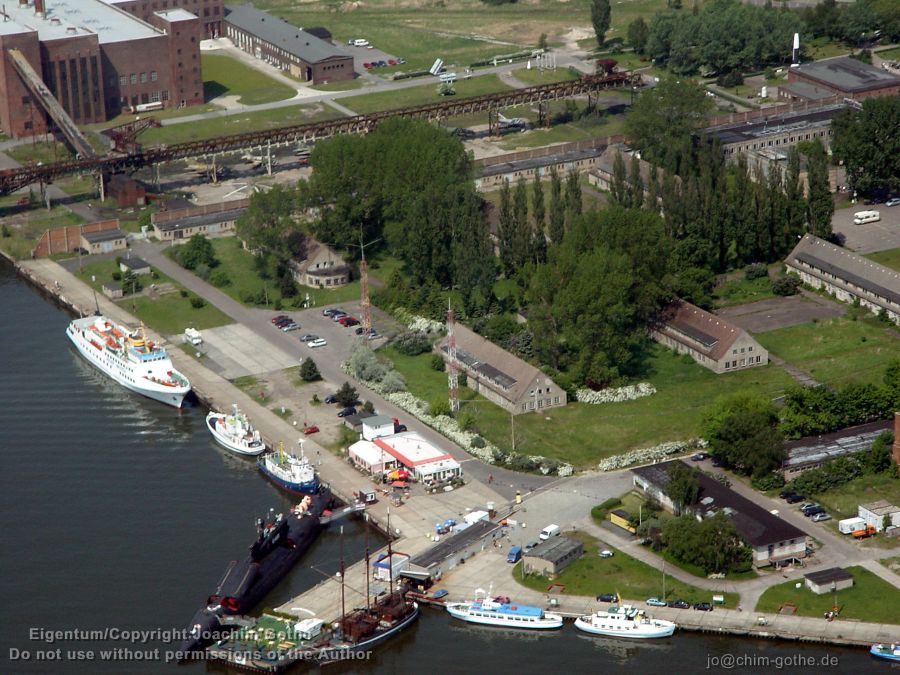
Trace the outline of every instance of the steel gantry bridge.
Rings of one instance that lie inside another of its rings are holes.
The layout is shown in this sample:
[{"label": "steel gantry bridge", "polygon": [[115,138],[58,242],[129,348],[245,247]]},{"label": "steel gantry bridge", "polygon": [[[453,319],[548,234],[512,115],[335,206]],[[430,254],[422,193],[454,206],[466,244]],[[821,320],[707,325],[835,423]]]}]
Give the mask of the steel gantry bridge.
[{"label": "steel gantry bridge", "polygon": [[0,194],[4,195],[33,183],[49,183],[64,175],[87,173],[99,175],[132,170],[173,160],[202,157],[209,157],[241,150],[311,142],[339,134],[368,132],[383,120],[395,117],[437,120],[475,112],[495,112],[504,108],[526,104],[538,104],[539,121],[548,119],[550,102],[586,94],[590,97],[594,92],[615,87],[630,87],[639,83],[639,77],[629,72],[615,72],[606,74],[585,76],[577,80],[537,86],[505,92],[458,99],[402,109],[379,112],[334,120],[224,136],[209,139],[142,149],[126,154],[114,154],[104,157],[87,157],[40,165],[30,165],[0,171]]}]

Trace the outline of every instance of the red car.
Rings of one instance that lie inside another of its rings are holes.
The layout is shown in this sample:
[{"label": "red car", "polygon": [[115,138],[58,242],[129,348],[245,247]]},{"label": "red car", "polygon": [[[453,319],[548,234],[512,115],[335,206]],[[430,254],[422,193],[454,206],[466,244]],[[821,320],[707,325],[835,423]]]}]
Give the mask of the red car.
[{"label": "red car", "polygon": [[396,60],[392,59],[389,59],[388,61],[388,65],[392,66],[397,65],[397,64]]},{"label": "red car", "polygon": [[278,315],[274,317],[271,319],[271,323],[275,324],[290,318],[286,315],[281,314],[283,315]]},{"label": "red car", "polygon": [[315,425],[311,425],[303,428],[303,433],[307,435],[319,432],[319,428]]},{"label": "red car", "polygon": [[363,65],[366,70],[371,69],[373,66],[373,64],[371,63],[364,63]]},{"label": "red car", "polygon": [[342,325],[346,327],[357,325],[359,324],[359,320],[354,317],[348,315],[339,318],[338,322]]}]

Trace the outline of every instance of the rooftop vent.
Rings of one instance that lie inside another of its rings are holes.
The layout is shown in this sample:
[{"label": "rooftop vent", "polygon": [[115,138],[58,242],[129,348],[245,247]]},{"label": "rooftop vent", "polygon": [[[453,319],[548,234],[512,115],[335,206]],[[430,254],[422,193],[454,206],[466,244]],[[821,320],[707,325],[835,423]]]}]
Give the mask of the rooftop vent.
[{"label": "rooftop vent", "polygon": [[77,32],[77,28],[74,26],[68,26],[66,29],[66,33],[70,35],[75,35]]}]

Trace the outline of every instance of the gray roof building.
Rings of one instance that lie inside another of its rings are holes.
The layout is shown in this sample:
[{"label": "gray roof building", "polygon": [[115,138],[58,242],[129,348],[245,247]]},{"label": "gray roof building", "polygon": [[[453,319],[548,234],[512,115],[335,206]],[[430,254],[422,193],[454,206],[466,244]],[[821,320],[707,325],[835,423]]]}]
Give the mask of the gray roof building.
[{"label": "gray roof building", "polygon": [[804,64],[789,70],[789,80],[791,84],[804,81],[823,89],[829,90],[835,94],[841,94],[857,98],[875,95],[891,95],[900,90],[900,77],[890,72],[848,57],[838,57]]},{"label": "gray roof building", "polygon": [[565,537],[552,537],[535,547],[524,556],[523,564],[527,573],[535,573],[543,575],[557,574],[573,562],[582,556],[584,552],[583,544],[579,541]]},{"label": "gray roof building", "polygon": [[92,244],[119,239],[124,239],[126,236],[122,230],[118,229],[113,229],[109,230],[104,230],[88,232],[82,232],[81,235],[86,241]]},{"label": "gray roof building", "polygon": [[782,471],[786,479],[790,480],[806,470],[819,467],[826,462],[839,457],[870,450],[875,439],[881,434],[891,428],[891,421],[879,421],[853,427],[828,434],[803,438],[785,443],[786,457],[782,464]]},{"label": "gray roof building", "polygon": [[807,233],[785,260],[786,269],[800,276],[803,282],[817,288],[823,288],[838,299],[847,302],[857,302],[876,313],[884,311],[891,320],[900,325],[900,273]]},{"label": "gray roof building", "polygon": [[324,40],[275,16],[266,13],[249,6],[242,5],[238,6],[226,6],[225,11],[226,22],[257,37],[262,40],[308,63],[316,63],[335,58],[346,58],[350,56],[347,52]]}]

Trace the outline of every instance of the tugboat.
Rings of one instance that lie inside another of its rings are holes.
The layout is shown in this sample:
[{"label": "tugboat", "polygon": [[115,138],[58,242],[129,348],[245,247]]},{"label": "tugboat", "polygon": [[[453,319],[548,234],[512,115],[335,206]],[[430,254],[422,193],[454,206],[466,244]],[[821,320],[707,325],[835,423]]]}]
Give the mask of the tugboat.
[{"label": "tugboat", "polygon": [[258,460],[257,466],[266,477],[281,488],[295,494],[314,494],[318,491],[320,484],[312,464],[302,451],[302,443],[300,457],[285,452],[283,443],[279,443],[279,448],[277,452],[264,454]]},{"label": "tugboat", "polygon": [[322,527],[322,519],[332,500],[330,490],[322,487],[316,494],[307,496],[287,514],[276,514],[271,509],[265,518],[257,519],[257,538],[250,548],[249,556],[240,561],[231,561],[216,590],[207,600],[207,605],[196,613],[188,628],[188,638],[184,640],[179,649],[181,660],[189,659],[197,652],[204,654],[203,648],[219,635],[230,630],[222,617],[245,614],[261,601],[265,595],[281,581],[315,541]]},{"label": "tugboat", "polygon": [[253,427],[246,415],[240,412],[237,405],[232,406],[232,415],[210,411],[206,418],[207,428],[218,443],[227,449],[243,455],[258,455],[266,451],[266,447],[258,431]]}]

